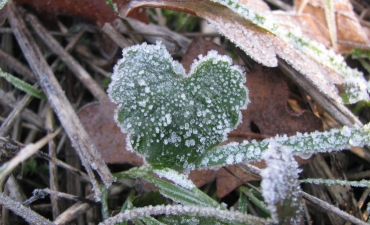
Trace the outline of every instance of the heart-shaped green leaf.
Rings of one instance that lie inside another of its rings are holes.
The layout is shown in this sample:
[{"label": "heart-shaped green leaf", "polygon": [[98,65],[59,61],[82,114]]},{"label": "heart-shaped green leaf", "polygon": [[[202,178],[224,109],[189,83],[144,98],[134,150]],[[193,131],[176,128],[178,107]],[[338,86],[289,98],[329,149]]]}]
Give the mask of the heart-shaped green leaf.
[{"label": "heart-shaped green leaf", "polygon": [[123,52],[123,57],[115,67],[108,93],[112,101],[120,105],[116,111],[115,118],[122,131],[128,133],[128,148],[136,151],[144,156],[148,163],[154,166],[167,167],[178,169],[192,169],[196,160],[203,154],[226,139],[226,134],[237,126],[241,118],[240,109],[245,108],[248,101],[247,90],[244,86],[245,78],[241,69],[231,65],[231,59],[227,56],[219,56],[216,51],[210,51],[205,57],[200,56],[198,61],[194,62],[188,76],[181,64],[173,60],[168,52],[162,44],[149,45],[143,44],[126,48]]}]

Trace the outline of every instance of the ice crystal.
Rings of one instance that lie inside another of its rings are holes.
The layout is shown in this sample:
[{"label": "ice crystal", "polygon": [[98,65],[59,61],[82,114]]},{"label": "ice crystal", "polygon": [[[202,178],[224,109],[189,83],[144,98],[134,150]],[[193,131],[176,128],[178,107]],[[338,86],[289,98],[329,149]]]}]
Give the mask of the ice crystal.
[{"label": "ice crystal", "polygon": [[115,66],[108,92],[110,99],[119,105],[115,115],[115,119],[123,131],[128,133],[128,147],[145,156],[147,162],[153,165],[181,169],[190,169],[194,167],[194,162],[199,156],[226,139],[226,134],[237,126],[241,118],[240,109],[246,108],[248,91],[244,86],[245,78],[242,71],[239,67],[231,65],[231,59],[227,56],[221,56],[215,51],[211,51],[205,56],[201,56],[192,65],[189,74],[186,74],[184,68],[177,61],[173,61],[169,53],[161,43],[154,45],[144,44],[123,49],[123,57]]},{"label": "ice crystal", "polygon": [[301,180],[302,183],[304,183],[321,184],[329,186],[335,185],[339,185],[343,186],[348,185],[354,187],[370,187],[370,181],[366,180],[356,181],[338,180],[332,180],[317,178],[318,179],[310,178],[308,179]]},{"label": "ice crystal", "polygon": [[287,146],[291,148],[294,155],[305,155],[312,153],[338,151],[349,148],[352,146],[362,146],[370,144],[370,123],[360,128],[358,127],[349,127],[345,126],[341,129],[333,129],[329,131],[321,132],[316,131],[311,133],[297,133],[296,135],[288,137],[286,136],[278,136],[266,139],[260,142],[253,140],[251,142],[245,141],[241,144],[235,143],[231,143],[227,145],[220,146],[204,154],[195,164],[196,168],[203,168],[208,167],[230,165],[238,163],[242,161],[256,161],[261,160],[262,153],[267,150],[268,146],[271,142],[276,142],[284,146]]},{"label": "ice crystal", "polygon": [[288,147],[284,147],[272,141],[269,145],[268,150],[263,153],[262,156],[266,163],[267,167],[261,171],[262,183],[261,181],[262,194],[267,204],[267,208],[271,211],[272,218],[282,224],[301,224],[301,209],[302,207],[298,174],[300,171],[298,168],[298,164],[291,153],[291,149]]},{"label": "ice crystal", "polygon": [[196,187],[192,181],[188,179],[187,178],[184,174],[180,174],[176,171],[171,169],[165,168],[166,169],[156,170],[152,170],[161,178],[165,178],[186,189],[191,190],[192,188],[196,188]]}]

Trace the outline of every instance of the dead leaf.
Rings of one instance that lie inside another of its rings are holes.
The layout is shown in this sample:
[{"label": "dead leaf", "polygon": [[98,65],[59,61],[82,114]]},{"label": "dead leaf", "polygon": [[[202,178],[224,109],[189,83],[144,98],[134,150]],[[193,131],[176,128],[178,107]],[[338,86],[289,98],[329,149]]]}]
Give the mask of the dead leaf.
[{"label": "dead leaf", "polygon": [[[132,11],[142,7],[156,7],[169,9],[189,13],[204,18],[222,34],[242,49],[256,61],[266,66],[271,67],[277,66],[277,55],[288,63],[296,70],[304,75],[308,81],[329,99],[341,104],[342,100],[334,84],[343,84],[343,78],[323,64],[295,47],[291,44],[280,38],[253,24],[243,17],[226,7],[208,0],[190,1],[152,0],[130,0],[129,2],[120,0],[119,9],[119,16],[124,17]],[[269,14],[270,12],[267,7],[263,6],[260,0],[248,0],[246,4],[256,10],[262,10],[263,13]]]},{"label": "dead leaf", "polygon": [[212,50],[216,50],[219,54],[224,55],[226,54],[225,50],[220,46],[212,42],[205,40],[203,37],[199,36],[194,39],[190,44],[188,48],[181,61],[181,63],[187,72],[189,72],[190,68],[190,67],[193,63],[194,60],[198,58],[199,55],[203,55],[203,56],[207,55],[208,51]]},{"label": "dead leaf", "polygon": [[92,140],[96,146],[99,150],[104,160],[107,164],[111,164],[116,163],[123,164],[125,163],[136,166],[141,166],[143,162],[142,158],[137,155],[133,152],[126,150],[126,134],[123,134],[120,130],[113,118],[114,112],[116,105],[110,102],[103,102],[99,103],[92,103],[85,106],[77,113],[79,117],[81,122],[90,136]]},{"label": "dead leaf", "polygon": [[188,1],[158,0],[133,0],[129,1],[121,0],[117,0],[117,3],[119,11],[119,16],[125,17],[133,10],[144,7],[149,7],[169,9],[189,13],[204,18],[214,26],[220,33],[224,35],[242,49],[256,61],[268,66],[273,67],[277,66],[277,59],[275,54],[274,47],[271,43],[271,40],[274,36],[270,33],[258,27],[222,5],[212,2],[208,0]]},{"label": "dead leaf", "polygon": [[249,90],[249,97],[251,102],[248,106],[247,110],[243,111],[242,123],[237,127],[236,131],[241,132],[253,132],[254,129],[251,128],[251,124],[255,124],[258,128],[261,134],[274,136],[278,134],[287,134],[288,136],[296,134],[296,132],[310,132],[322,129],[322,121],[309,111],[303,111],[298,114],[288,109],[287,105],[289,94],[289,90],[283,73],[277,68],[272,68],[262,67],[261,65],[255,64],[255,65],[251,72],[247,74],[247,80],[246,85]]},{"label": "dead leaf", "polygon": [[[338,53],[349,53],[353,49],[355,45],[369,45],[370,43],[365,31],[362,27],[354,12],[350,1],[346,0],[334,0],[334,9],[335,13],[338,43]],[[329,40],[330,45],[330,38],[325,15],[323,1],[321,0],[310,0],[304,8],[302,12],[304,14],[293,16],[294,18],[302,17],[297,20],[305,20],[305,22],[301,22],[302,26],[300,26],[303,32],[311,32],[310,28],[311,29],[316,30],[320,29],[321,31],[323,26],[326,30],[321,34],[316,32],[316,35],[327,38],[325,42],[320,42],[327,45]],[[302,4],[303,0],[295,0],[295,4],[296,9]],[[306,14],[312,16],[313,20],[307,18],[309,17],[303,15]],[[317,40],[314,36],[310,35],[313,40]],[[344,44],[342,42],[346,42],[353,45]]]},{"label": "dead leaf", "polygon": [[[118,18],[111,7],[103,0],[60,0],[56,1],[50,0],[14,0],[14,2],[22,4],[29,6],[33,9],[38,13],[49,18],[53,18],[59,15],[70,16],[76,17],[96,24],[99,26],[103,26],[107,22],[112,22]],[[140,10],[134,10],[127,16],[132,18],[137,19],[145,23],[149,23],[149,20],[145,13]]]}]

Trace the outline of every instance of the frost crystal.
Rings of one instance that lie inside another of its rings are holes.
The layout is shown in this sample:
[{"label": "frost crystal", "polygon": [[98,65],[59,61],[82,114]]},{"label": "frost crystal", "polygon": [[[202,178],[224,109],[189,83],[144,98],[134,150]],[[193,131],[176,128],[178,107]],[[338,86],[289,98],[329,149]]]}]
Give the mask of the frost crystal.
[{"label": "frost crystal", "polygon": [[261,171],[262,183],[261,181],[262,194],[272,214],[272,218],[282,224],[301,224],[301,199],[299,178],[298,174],[300,171],[298,168],[298,164],[291,153],[291,149],[288,147],[284,147],[272,141],[269,145],[268,150],[263,153],[262,156],[266,163],[267,167]]},{"label": "frost crystal", "polygon": [[159,177],[160,178],[165,178],[186,189],[190,190],[196,187],[191,180],[187,179],[186,175],[180,174],[177,171],[166,168],[165,169],[157,170],[153,170]]},{"label": "frost crystal", "polygon": [[179,169],[189,169],[194,166],[194,162],[205,152],[226,139],[226,134],[237,126],[241,119],[240,109],[246,108],[248,91],[243,84],[246,80],[240,67],[232,66],[232,60],[227,56],[221,56],[215,51],[211,51],[194,62],[188,75],[181,64],[172,60],[171,56],[160,42],[155,45],[144,44],[130,47],[123,50],[123,57],[115,66],[108,92],[110,99],[119,105],[114,118],[124,132],[129,133],[128,138],[129,149],[132,149],[145,156],[148,163],[157,166],[164,166]]}]

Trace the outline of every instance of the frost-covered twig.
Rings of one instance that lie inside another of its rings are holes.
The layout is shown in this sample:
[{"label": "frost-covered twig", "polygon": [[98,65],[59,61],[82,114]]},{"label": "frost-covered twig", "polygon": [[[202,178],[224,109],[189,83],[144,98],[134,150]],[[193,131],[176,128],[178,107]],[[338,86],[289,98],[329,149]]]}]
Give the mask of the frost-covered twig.
[{"label": "frost-covered twig", "polygon": [[0,204],[6,208],[12,211],[23,218],[28,222],[32,224],[45,225],[54,225],[54,223],[41,216],[30,209],[29,208],[24,206],[20,203],[16,201],[15,201],[1,193],[0,196]]},{"label": "frost-covered twig", "polygon": [[321,200],[321,199],[315,197],[304,192],[302,192],[302,197],[313,203],[317,205],[326,211],[333,213],[348,221],[349,221],[355,224],[363,225],[367,225],[369,224],[353,216],[326,202]]},{"label": "frost-covered twig", "polygon": [[154,215],[159,215],[163,214],[168,215],[186,215],[193,216],[212,217],[227,221],[234,221],[247,223],[252,224],[271,224],[273,220],[260,218],[255,216],[244,214],[236,211],[232,211],[222,210],[211,207],[204,207],[188,205],[160,205],[158,206],[150,206],[128,210],[115,216],[110,218],[99,224],[100,225],[112,225],[124,221],[130,220],[138,217]]},{"label": "frost-covered twig", "polygon": [[366,180],[356,181],[338,180],[334,180],[317,178],[307,178],[309,179],[300,180],[301,184],[302,183],[321,184],[329,186],[334,185],[339,185],[343,186],[348,185],[354,187],[370,187],[370,181]]}]

